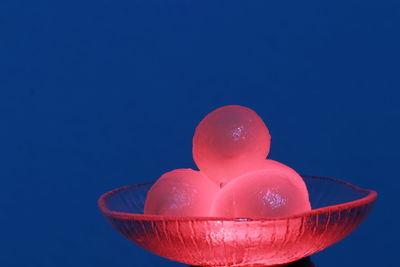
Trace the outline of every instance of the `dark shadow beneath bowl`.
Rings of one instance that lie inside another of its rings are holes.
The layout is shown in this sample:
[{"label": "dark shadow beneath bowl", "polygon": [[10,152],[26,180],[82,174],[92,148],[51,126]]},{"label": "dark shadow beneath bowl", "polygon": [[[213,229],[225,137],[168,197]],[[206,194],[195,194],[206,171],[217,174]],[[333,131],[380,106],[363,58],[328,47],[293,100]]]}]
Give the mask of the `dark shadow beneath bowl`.
[{"label": "dark shadow beneath bowl", "polygon": [[[312,262],[310,257],[306,257],[306,258],[301,259],[297,261],[283,265],[277,265],[280,267],[316,267],[316,265]],[[203,266],[189,265],[191,266],[189,267],[205,267]],[[258,266],[261,267],[263,266]]]}]

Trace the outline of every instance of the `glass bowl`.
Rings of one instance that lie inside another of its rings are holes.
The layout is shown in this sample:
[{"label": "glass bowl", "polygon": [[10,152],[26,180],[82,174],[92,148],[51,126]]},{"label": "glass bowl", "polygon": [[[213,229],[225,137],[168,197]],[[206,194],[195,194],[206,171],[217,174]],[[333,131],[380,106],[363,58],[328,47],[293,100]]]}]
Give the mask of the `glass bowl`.
[{"label": "glass bowl", "polygon": [[377,196],[375,191],[362,189],[345,182],[335,179],[310,176],[303,176],[308,189],[312,210],[306,213],[288,217],[269,219],[194,217],[179,217],[142,214],[147,191],[151,188],[152,183],[128,186],[110,191],[101,196],[98,202],[101,211],[112,226],[119,232],[127,238],[143,248],[160,256],[183,263],[200,266],[239,266],[276,265],[289,263],[308,256],[322,250],[346,237],[361,224],[368,215]]}]

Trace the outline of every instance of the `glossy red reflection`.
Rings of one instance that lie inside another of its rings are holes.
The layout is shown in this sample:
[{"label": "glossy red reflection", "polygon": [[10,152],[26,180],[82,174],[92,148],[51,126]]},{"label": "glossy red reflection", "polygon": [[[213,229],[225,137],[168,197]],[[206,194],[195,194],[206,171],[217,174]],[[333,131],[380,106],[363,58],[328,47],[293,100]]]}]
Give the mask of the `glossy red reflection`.
[{"label": "glossy red reflection", "polygon": [[169,259],[187,264],[205,266],[240,266],[285,264],[313,254],[339,241],[348,235],[362,223],[369,213],[376,198],[376,191],[364,190],[347,183],[335,179],[312,177],[303,177],[309,192],[310,202],[313,210],[298,215],[271,219],[257,218],[228,218],[186,217],[151,215],[143,214],[146,195],[152,184],[136,185],[113,190],[100,197],[99,202],[99,207],[113,227],[130,240],[142,247],[154,253]]},{"label": "glossy red reflection", "polygon": [[265,159],[269,152],[270,146],[270,135],[268,130],[262,119],[252,110],[248,108],[240,106],[227,106],[217,109],[208,114],[199,124],[196,129],[193,139],[193,157],[195,162],[199,169],[218,184],[224,184],[228,182],[232,179],[252,170]]},{"label": "glossy red reflection", "polygon": [[221,189],[217,194],[214,200],[211,214],[216,217],[247,218],[266,218],[287,217],[306,212],[311,210],[307,189],[303,180],[296,172],[287,170],[280,166],[272,168],[272,167],[248,173],[232,180]]},{"label": "glossy red reflection", "polygon": [[161,176],[148,192],[144,208],[144,213],[149,214],[181,216],[209,216],[212,200],[219,187],[200,172],[190,169],[176,169]]}]

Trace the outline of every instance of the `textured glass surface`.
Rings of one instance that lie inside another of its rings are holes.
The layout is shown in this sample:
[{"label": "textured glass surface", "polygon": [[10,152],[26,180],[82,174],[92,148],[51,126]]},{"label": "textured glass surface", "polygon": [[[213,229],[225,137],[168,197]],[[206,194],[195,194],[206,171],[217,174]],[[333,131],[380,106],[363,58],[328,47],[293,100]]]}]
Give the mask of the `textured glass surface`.
[{"label": "textured glass surface", "polygon": [[303,258],[321,250],[341,240],[358,227],[367,216],[376,198],[376,192],[358,188],[352,185],[335,179],[304,176],[309,193],[312,211],[292,217],[267,219],[234,218],[178,217],[151,215],[144,215],[143,210],[146,194],[152,183],[129,186],[111,191],[103,195],[99,200],[99,207],[112,226],[123,235],[140,246],[154,253],[166,258],[191,265],[212,266],[235,266],[284,264]]}]

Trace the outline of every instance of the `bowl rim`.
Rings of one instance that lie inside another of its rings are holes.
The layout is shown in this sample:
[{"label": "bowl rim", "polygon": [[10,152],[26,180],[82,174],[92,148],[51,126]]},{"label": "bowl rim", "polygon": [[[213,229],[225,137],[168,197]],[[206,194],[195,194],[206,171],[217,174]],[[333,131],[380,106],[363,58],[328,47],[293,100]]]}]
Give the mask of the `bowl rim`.
[{"label": "bowl rim", "polygon": [[209,221],[244,222],[269,222],[284,221],[309,216],[313,216],[335,211],[343,210],[353,208],[372,203],[377,199],[377,192],[374,190],[364,189],[356,186],[348,182],[333,178],[308,175],[301,175],[302,178],[311,179],[317,179],[328,180],[332,182],[338,182],[362,192],[367,193],[367,195],[359,199],[348,202],[323,207],[291,216],[270,218],[256,218],[234,217],[211,217],[189,216],[174,216],[158,215],[122,212],[110,210],[107,204],[107,199],[118,192],[131,188],[153,184],[154,182],[141,183],[122,187],[111,190],[101,195],[98,200],[98,206],[102,213],[107,217],[115,218],[124,220],[145,221],[164,221],[162,222],[171,221],[192,221],[202,222]]}]

